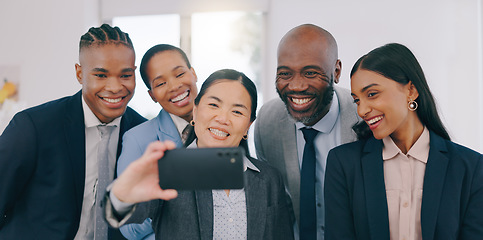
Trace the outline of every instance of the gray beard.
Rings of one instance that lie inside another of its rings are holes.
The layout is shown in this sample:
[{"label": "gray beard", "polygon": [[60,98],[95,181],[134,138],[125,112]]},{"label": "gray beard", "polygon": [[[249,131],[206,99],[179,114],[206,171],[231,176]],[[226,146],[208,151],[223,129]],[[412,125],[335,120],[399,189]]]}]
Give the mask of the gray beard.
[{"label": "gray beard", "polygon": [[289,114],[291,118],[297,122],[300,122],[304,124],[304,125],[308,125],[312,123],[315,123],[320,120],[323,116],[323,111],[321,111],[331,104],[333,98],[334,90],[334,78],[332,75],[328,88],[322,93],[317,96],[324,95],[319,103],[317,103],[316,110],[317,110],[313,115],[304,117],[300,117],[296,118],[297,117],[292,116],[289,106],[290,105],[286,102],[289,101],[286,94],[281,94],[281,92],[277,89],[276,89],[279,96],[284,103]]},{"label": "gray beard", "polygon": [[[291,118],[306,125],[313,123],[319,120],[323,117],[322,115],[322,111],[316,111],[313,115],[302,117],[296,118],[294,117],[290,114]],[[325,109],[325,107],[331,104],[333,98],[334,90],[333,84],[332,83],[328,89],[324,92],[322,100],[319,104],[320,106],[321,104],[321,108],[318,107],[317,109]],[[288,109],[288,105],[286,103],[287,111],[290,113]]]}]

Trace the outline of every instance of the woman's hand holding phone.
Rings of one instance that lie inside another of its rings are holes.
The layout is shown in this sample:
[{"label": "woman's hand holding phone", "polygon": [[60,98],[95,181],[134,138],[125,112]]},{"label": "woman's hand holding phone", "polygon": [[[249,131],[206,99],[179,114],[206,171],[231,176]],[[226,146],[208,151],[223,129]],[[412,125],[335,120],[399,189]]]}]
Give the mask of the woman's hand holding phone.
[{"label": "woman's hand holding phone", "polygon": [[159,184],[158,161],[164,155],[164,151],[176,148],[176,145],[171,141],[160,142],[158,141],[150,144],[142,156],[138,159],[130,164],[122,174],[117,178],[113,184],[111,192],[121,201],[127,203],[137,203],[157,199],[170,200],[177,197],[177,191],[172,189],[165,190],[160,188]]}]

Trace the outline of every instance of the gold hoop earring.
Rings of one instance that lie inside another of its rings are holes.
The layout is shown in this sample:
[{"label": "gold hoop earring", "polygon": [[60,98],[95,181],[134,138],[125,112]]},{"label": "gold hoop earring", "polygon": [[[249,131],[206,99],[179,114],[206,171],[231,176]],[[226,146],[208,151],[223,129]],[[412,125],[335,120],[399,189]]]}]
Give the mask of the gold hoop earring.
[{"label": "gold hoop earring", "polygon": [[418,106],[418,103],[415,101],[411,99],[410,100],[408,103],[408,108],[410,111],[414,111],[417,110]]},{"label": "gold hoop earring", "polygon": [[242,139],[243,138],[245,140],[249,139],[248,138],[248,136],[247,135],[243,135]]},{"label": "gold hoop earring", "polygon": [[195,126],[195,124],[194,120],[192,120],[189,122],[191,126]]}]

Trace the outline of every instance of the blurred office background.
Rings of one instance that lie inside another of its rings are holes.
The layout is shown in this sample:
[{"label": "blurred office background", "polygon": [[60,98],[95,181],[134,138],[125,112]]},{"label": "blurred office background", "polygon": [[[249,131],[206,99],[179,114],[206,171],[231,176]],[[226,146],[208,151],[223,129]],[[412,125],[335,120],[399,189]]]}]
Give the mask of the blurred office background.
[{"label": "blurred office background", "polygon": [[[339,44],[339,56],[342,61],[343,71],[339,86],[350,88],[349,70],[358,58],[372,49],[390,42],[398,42],[406,45],[414,52],[422,66],[437,102],[442,118],[454,141],[483,153],[483,0],[341,0],[337,1],[317,0],[85,0],[59,0],[27,1],[0,0],[0,90],[6,80],[16,85],[18,92],[0,105],[0,133],[16,111],[77,92],[81,88],[75,77],[74,65],[78,60],[78,45],[80,37],[91,27],[106,23],[116,25],[130,34],[137,54],[137,67],[146,50],[157,43],[169,43],[183,48],[188,54],[197,73],[199,86],[210,73],[221,68],[233,68],[244,72],[257,83],[259,92],[260,104],[278,96],[275,91],[276,53],[278,42],[289,29],[304,23],[311,23],[321,26],[333,34]],[[148,118],[156,116],[161,107],[148,97],[147,91],[138,73],[136,94],[129,105]]]}]

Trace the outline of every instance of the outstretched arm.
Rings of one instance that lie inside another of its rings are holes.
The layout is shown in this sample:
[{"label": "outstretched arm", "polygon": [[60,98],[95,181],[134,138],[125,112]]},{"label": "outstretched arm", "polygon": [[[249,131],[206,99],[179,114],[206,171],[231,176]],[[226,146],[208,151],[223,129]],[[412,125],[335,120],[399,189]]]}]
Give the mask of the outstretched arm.
[{"label": "outstretched arm", "polygon": [[158,160],[163,157],[165,151],[176,148],[176,146],[172,141],[157,142],[154,142],[149,145],[141,158],[131,163],[126,169],[116,180],[113,184],[111,192],[121,201],[127,203],[136,203],[148,201],[156,199],[169,200],[177,197],[177,191],[172,189],[164,190],[159,187],[158,164]]}]

